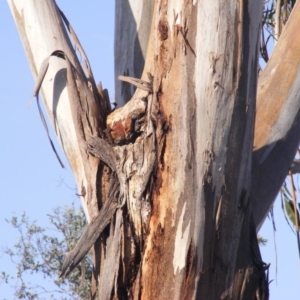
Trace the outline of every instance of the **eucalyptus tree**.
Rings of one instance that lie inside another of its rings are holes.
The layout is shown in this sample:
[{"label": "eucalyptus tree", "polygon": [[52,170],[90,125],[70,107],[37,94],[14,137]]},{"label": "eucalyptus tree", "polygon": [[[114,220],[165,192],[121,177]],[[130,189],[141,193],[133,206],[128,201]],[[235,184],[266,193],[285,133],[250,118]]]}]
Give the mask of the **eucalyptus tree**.
[{"label": "eucalyptus tree", "polygon": [[[100,299],[268,299],[267,267],[262,261],[257,242],[256,234],[271,207],[292,163],[299,141],[299,37],[296,33],[299,26],[300,4],[296,5],[267,65],[258,78],[259,40],[263,9],[263,0],[245,1],[205,0],[201,1],[163,0],[116,0],[115,23],[115,90],[117,109],[111,110],[106,90],[95,83],[91,67],[81,45],[68,20],[52,0],[42,1],[26,1],[8,0],[26,52],[36,83],[34,94],[37,98],[40,90],[50,120],[73,171],[82,202],[89,224],[74,249],[67,255],[61,274],[66,277],[92,247],[94,266],[91,294],[93,298],[97,288]],[[84,60],[83,65],[79,63],[73,44]]]}]

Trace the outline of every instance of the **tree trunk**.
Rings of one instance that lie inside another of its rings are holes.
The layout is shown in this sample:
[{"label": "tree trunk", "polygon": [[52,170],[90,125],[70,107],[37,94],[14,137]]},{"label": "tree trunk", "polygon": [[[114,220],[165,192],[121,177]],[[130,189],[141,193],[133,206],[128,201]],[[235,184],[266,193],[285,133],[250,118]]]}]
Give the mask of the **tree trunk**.
[{"label": "tree trunk", "polygon": [[[67,276],[94,244],[94,286],[98,285],[99,299],[268,299],[267,281],[256,238],[256,229],[263,220],[275,196],[262,204],[263,212],[259,211],[262,192],[258,193],[257,180],[261,179],[261,162],[269,158],[269,151],[262,161],[256,153],[252,161],[256,104],[258,48],[262,1],[188,1],[174,0],[116,1],[115,71],[117,76],[122,75],[120,83],[116,84],[116,100],[122,107],[110,113],[105,92],[96,86],[87,60],[83,70],[74,52],[54,1],[26,1],[8,0],[20,33],[32,70],[37,80],[36,93],[42,81],[43,99],[50,119],[72,168],[90,224],[74,249],[68,254],[61,274]],[[43,81],[43,72],[39,73],[43,60],[51,54],[49,69]],[[288,153],[295,153],[297,137],[295,131],[286,129],[293,139]],[[282,174],[286,174],[291,158],[280,165]],[[267,117],[258,116],[255,133]],[[78,49],[84,54],[71,29],[67,25]],[[259,147],[268,147],[268,139],[264,139]],[[35,46],[37,37],[40,45],[46,45],[40,49]],[[274,88],[275,83],[263,87],[267,90]],[[288,95],[289,86],[282,90]],[[296,77],[296,72],[291,78],[291,83]],[[95,287],[91,295],[95,298]],[[257,111],[261,108],[259,99]]]}]

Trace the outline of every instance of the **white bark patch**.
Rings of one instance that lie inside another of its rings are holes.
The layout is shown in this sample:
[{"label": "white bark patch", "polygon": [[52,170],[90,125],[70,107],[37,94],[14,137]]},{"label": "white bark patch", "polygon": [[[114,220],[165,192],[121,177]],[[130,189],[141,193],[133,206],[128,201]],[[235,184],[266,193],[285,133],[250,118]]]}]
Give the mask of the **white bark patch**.
[{"label": "white bark patch", "polygon": [[[168,15],[168,20],[170,27],[171,31],[173,30],[172,25],[176,25],[176,24],[180,25],[182,21],[182,7],[184,7],[184,2],[183,0],[179,0],[175,2],[168,6],[168,10],[167,17]],[[176,16],[177,14],[177,18],[175,23],[174,16]]]},{"label": "white bark patch", "polygon": [[272,75],[276,73],[276,68],[274,68],[272,69],[270,74]]},{"label": "white bark patch", "polygon": [[[90,220],[98,210],[95,189],[88,189],[88,184],[93,181],[92,176],[95,176],[96,172],[95,168],[96,164],[91,163],[92,169],[85,168],[86,164],[87,158],[83,158],[81,148],[77,137],[75,125],[76,119],[74,121],[71,111],[71,107],[75,104],[70,100],[67,88],[67,65],[65,60],[58,57],[51,57],[49,63],[49,67],[45,76],[40,93],[41,93],[45,109],[59,141],[66,155],[73,172],[77,185],[79,194],[82,194],[81,201],[88,220]],[[68,40],[67,35],[63,24],[56,20],[60,18],[53,1],[41,1],[29,0],[25,1],[17,0],[7,0],[20,35],[34,78],[37,78],[42,63],[54,50],[63,50],[70,59],[73,65],[76,58],[72,47]],[[89,198],[91,209],[88,209],[87,202]]]},{"label": "white bark patch", "polygon": [[175,241],[175,248],[173,260],[174,274],[175,276],[177,271],[177,270],[181,271],[185,266],[186,260],[186,256],[188,249],[189,241],[190,221],[189,222],[184,231],[183,230],[183,218],[185,213],[186,207],[186,203],[185,201],[179,221],[176,234]]}]

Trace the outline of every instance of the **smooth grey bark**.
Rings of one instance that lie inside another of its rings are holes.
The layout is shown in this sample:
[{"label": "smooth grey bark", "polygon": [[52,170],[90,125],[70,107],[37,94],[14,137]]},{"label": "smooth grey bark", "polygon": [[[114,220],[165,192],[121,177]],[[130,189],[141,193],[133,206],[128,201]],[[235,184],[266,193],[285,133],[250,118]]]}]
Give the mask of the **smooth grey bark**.
[{"label": "smooth grey bark", "polygon": [[143,1],[135,0],[117,0],[115,3],[115,52],[115,96],[118,106],[122,106],[131,99],[135,89],[135,87],[125,82],[119,81],[118,76],[123,75],[137,78],[141,77],[143,71],[148,44],[149,37],[151,26],[154,3],[154,0]]}]

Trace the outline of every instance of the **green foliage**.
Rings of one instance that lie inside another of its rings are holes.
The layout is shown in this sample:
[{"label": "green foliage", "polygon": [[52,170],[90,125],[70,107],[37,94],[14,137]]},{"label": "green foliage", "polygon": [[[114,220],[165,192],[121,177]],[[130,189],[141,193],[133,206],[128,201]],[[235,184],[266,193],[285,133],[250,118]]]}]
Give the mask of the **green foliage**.
[{"label": "green foliage", "polygon": [[[287,221],[291,226],[291,224],[295,227],[296,227],[295,216],[295,212],[293,198],[287,186],[286,182],[285,181],[281,189],[281,196],[282,208],[285,215],[285,217]],[[296,211],[298,221],[298,225],[300,225],[299,210],[300,206],[299,203],[297,203],[298,207],[296,207],[297,213]],[[296,198],[295,201],[297,201]]]},{"label": "green foliage", "polygon": [[261,246],[265,246],[266,245],[268,240],[259,235],[257,237],[259,245]]},{"label": "green foliage", "polygon": [[[276,40],[279,36],[275,37],[275,31],[276,17],[278,17],[280,21],[281,26],[280,27],[281,29],[279,33],[280,34],[287,21],[296,2],[296,0],[291,0],[281,1],[280,5],[280,9],[277,13],[276,11],[278,0],[264,0],[264,8],[262,20],[261,40],[260,51],[261,56],[266,63],[269,59],[268,43],[273,40]],[[269,48],[273,48],[272,46]]]},{"label": "green foliage", "polygon": [[[265,28],[269,33],[271,36],[274,32],[274,29],[276,21],[275,22],[276,9],[278,0],[267,0],[265,1],[264,2],[264,9],[262,23],[263,21],[263,26],[265,26]],[[296,2],[296,0],[287,0],[285,1],[281,1],[280,8],[280,19],[283,24],[287,22],[289,16]]]},{"label": "green foliage", "polygon": [[[292,201],[293,200],[285,200],[285,210],[287,215],[289,219],[293,224],[295,227],[296,225],[295,218],[295,214],[294,205]],[[298,224],[300,224],[299,213],[297,209],[297,214]]]},{"label": "green foliage", "polygon": [[[48,299],[89,299],[89,295],[92,272],[92,264],[90,255],[87,255],[81,265],[76,268],[66,279],[59,278],[60,271],[63,263],[64,255],[74,247],[86,225],[86,220],[82,209],[76,209],[73,204],[71,207],[55,208],[52,214],[47,215],[51,226],[50,228],[43,228],[37,225],[35,221],[31,222],[24,212],[20,218],[14,217],[10,220],[5,220],[9,223],[19,232],[19,239],[13,248],[5,248],[4,252],[16,266],[16,275],[13,276],[4,272],[0,273],[0,284],[10,284],[15,289],[15,297],[18,299],[42,299],[46,294]],[[53,282],[54,290],[48,291],[46,287],[28,282],[27,278],[38,281],[41,277],[45,280]]]}]

